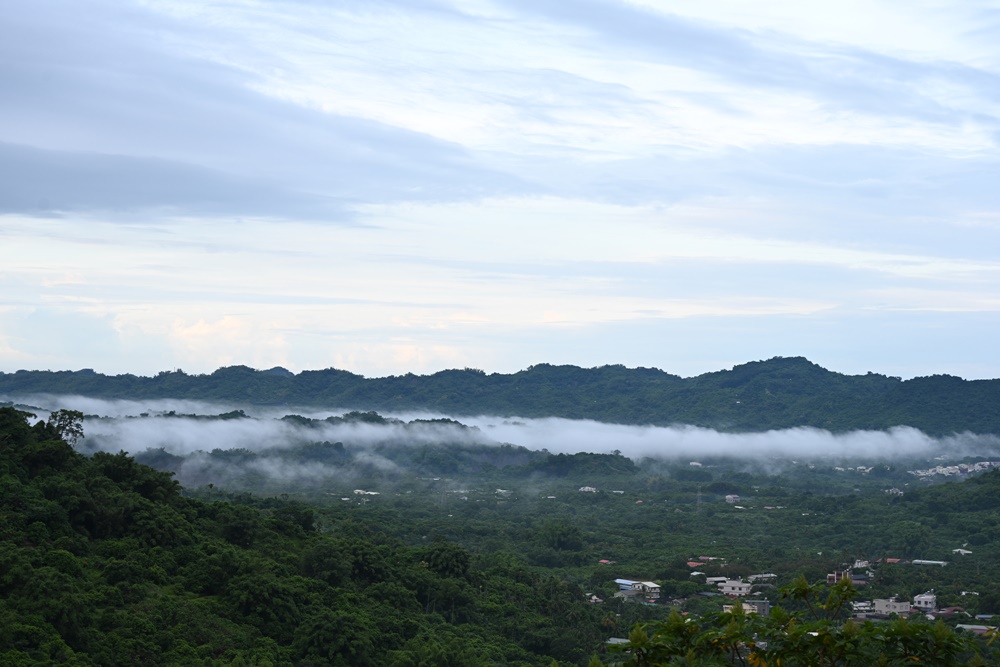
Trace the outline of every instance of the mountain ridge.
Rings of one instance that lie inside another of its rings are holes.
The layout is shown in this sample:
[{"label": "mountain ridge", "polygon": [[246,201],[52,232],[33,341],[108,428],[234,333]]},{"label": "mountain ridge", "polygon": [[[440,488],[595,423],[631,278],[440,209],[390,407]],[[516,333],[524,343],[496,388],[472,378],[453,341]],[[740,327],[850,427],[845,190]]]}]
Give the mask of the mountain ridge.
[{"label": "mountain ridge", "polygon": [[390,411],[425,410],[457,416],[483,414],[529,417],[559,417],[627,424],[658,425],[687,424],[734,432],[759,431],[799,427],[815,427],[837,432],[910,426],[936,436],[965,432],[1000,434],[1000,380],[967,380],[946,374],[904,379],[870,372],[864,375],[847,375],[826,369],[803,357],[774,357],[684,379],[659,369],[610,365],[591,368],[541,363],[511,374],[486,373],[478,369],[447,369],[428,375],[410,374],[373,378],[334,368],[293,373],[277,366],[263,371],[240,365],[219,368],[211,374],[189,375],[181,371],[165,371],[154,376],[104,375],[87,368],[79,371],[21,371],[0,374],[0,393],[9,397],[36,394],[76,394],[98,398],[137,399],[181,399],[230,402],[255,405],[316,406]]}]

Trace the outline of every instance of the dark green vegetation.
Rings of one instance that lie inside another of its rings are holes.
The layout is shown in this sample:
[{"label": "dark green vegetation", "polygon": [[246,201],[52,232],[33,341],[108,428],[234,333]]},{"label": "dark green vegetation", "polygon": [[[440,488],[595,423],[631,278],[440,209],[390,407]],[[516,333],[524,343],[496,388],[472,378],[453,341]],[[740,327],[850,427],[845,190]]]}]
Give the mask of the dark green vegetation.
[{"label": "dark green vegetation", "polygon": [[337,369],[292,373],[279,368],[259,372],[244,366],[222,368],[209,375],[187,375],[181,371],[161,373],[153,378],[130,375],[106,376],[89,371],[22,371],[0,374],[0,394],[21,395],[35,393],[76,394],[106,398],[177,398],[234,402],[241,404],[302,406],[319,405],[389,411],[421,409],[456,415],[490,414],[504,416],[584,418],[624,424],[690,424],[736,432],[810,426],[838,432],[859,429],[882,429],[905,424],[936,436],[957,432],[1000,433],[1000,380],[967,381],[953,376],[922,377],[906,381],[877,374],[850,376],[826,370],[802,358],[776,358],[686,379],[654,369],[611,366],[589,369],[541,364],[511,375],[488,374],[472,369],[444,371],[427,376],[408,375],[369,379]]},{"label": "dark green vegetation", "polygon": [[352,665],[424,666],[549,665],[553,659],[579,665],[603,640],[602,610],[585,603],[578,587],[531,570],[517,559],[501,553],[475,556],[456,544],[432,538],[410,546],[365,517],[312,508],[300,502],[243,497],[243,504],[185,498],[170,475],[139,464],[125,454],[82,456],[60,437],[59,417],[30,426],[25,413],[0,407],[0,665]]},{"label": "dark green vegetation", "polygon": [[[939,627],[922,621],[856,627],[844,625],[843,607],[829,618],[798,620],[786,643],[772,642],[758,657],[771,666],[776,651],[785,651],[782,665],[822,664],[812,658],[809,632],[828,627],[831,641],[865,665],[873,650],[890,637],[900,660],[932,639],[938,649],[961,661],[978,651],[989,664],[998,664],[995,647],[964,641],[950,629],[976,613],[1000,613],[1000,470],[955,483],[930,485],[907,473],[908,462],[883,461],[862,472],[848,463],[760,462],[700,458],[701,467],[686,462],[633,461],[619,454],[553,455],[504,444],[302,441],[279,449],[212,449],[183,456],[157,448],[136,457],[164,469],[151,468],[126,455],[97,452],[80,435],[79,413],[59,412],[34,425],[22,411],[0,407],[0,665],[87,664],[462,666],[463,665],[585,666],[595,653],[610,664],[617,658],[605,653],[605,639],[633,636],[644,664],[743,664],[750,654],[731,651],[752,636],[788,630],[788,616],[734,618],[722,613],[705,576],[743,577],[772,572],[779,588],[805,577],[805,583],[825,580],[826,574],[862,557],[947,560],[947,567],[882,563],[859,593],[863,598],[906,597],[934,589],[940,605],[964,607]],[[616,578],[656,580],[664,596],[656,605],[614,599]],[[782,605],[785,614],[809,614],[801,580],[784,601],[778,588],[756,585],[753,597]],[[184,494],[167,471],[201,465],[204,478]],[[330,418],[335,422],[384,426],[389,421],[373,412]],[[452,421],[411,421],[401,433],[465,427]],[[196,421],[256,424],[238,411]],[[286,419],[309,432],[319,421],[289,415]],[[293,465],[324,472],[311,477],[287,476]],[[701,621],[679,624],[673,609],[691,613]],[[209,472],[229,470],[224,489]],[[725,503],[725,494],[740,494],[739,506]],[[629,635],[636,623],[651,622],[642,633]],[[905,488],[903,496],[889,496],[885,488]],[[600,605],[585,602],[589,593],[605,600]]]}]

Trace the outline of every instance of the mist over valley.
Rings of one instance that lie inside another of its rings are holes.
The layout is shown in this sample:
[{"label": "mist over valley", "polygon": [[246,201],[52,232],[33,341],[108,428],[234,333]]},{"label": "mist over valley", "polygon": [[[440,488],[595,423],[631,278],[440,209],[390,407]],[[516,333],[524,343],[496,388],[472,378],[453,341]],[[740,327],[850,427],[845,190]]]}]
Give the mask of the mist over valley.
[{"label": "mist over valley", "polygon": [[[627,459],[634,475],[683,480],[701,475],[704,482],[736,470],[760,476],[814,476],[816,469],[844,474],[846,487],[875,471],[880,484],[887,485],[886,470],[893,470],[892,480],[904,486],[918,480],[907,471],[963,462],[1000,459],[1000,436],[966,433],[936,438],[904,425],[881,431],[863,430],[834,433],[811,426],[740,434],[684,425],[666,427],[612,424],[589,420],[484,416],[455,418],[435,413],[385,413],[304,408],[292,414],[275,407],[182,400],[107,400],[81,396],[35,395],[7,399],[44,419],[53,410],[76,410],[86,415],[80,452],[127,452],[141,462],[172,472],[187,487],[213,486],[268,492],[365,484],[391,490],[421,477],[438,476],[460,483],[536,484],[550,477],[583,485],[621,471],[612,462],[617,458]],[[582,454],[606,455],[579,469],[553,471],[545,462]]]}]

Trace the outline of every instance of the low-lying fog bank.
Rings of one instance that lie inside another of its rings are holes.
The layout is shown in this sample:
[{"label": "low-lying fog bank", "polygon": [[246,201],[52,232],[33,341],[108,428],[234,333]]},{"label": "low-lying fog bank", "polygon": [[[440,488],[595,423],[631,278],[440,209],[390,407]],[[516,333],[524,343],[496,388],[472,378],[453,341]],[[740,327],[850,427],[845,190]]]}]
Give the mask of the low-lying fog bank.
[{"label": "low-lying fog bank", "polygon": [[631,459],[688,460],[712,457],[744,459],[851,460],[890,460],[900,458],[979,455],[1000,451],[1000,438],[993,435],[958,434],[944,438],[933,438],[913,428],[902,426],[885,431],[857,431],[839,434],[813,428],[798,428],[758,433],[730,433],[683,425],[667,427],[617,425],[584,420],[502,418],[483,416],[451,421],[441,414],[383,414],[384,420],[338,419],[344,410],[304,410],[293,413],[306,419],[287,418],[288,410],[183,401],[111,401],[75,396],[33,396],[4,399],[35,407],[41,418],[50,410],[71,409],[85,413],[85,448],[117,452],[123,450],[133,454],[159,448],[172,455],[186,456],[199,451],[242,449],[253,451],[274,450],[315,442],[340,442],[355,449],[383,445],[454,445],[493,446],[506,443],[552,453],[620,453]]}]

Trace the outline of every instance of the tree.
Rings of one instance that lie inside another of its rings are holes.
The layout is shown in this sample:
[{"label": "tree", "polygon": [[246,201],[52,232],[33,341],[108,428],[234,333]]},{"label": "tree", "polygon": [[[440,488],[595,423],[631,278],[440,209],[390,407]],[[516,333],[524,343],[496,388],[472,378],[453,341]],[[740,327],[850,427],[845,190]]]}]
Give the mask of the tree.
[{"label": "tree", "polygon": [[324,664],[336,667],[362,667],[373,664],[373,657],[375,650],[371,628],[367,618],[359,615],[338,610],[323,609],[305,619],[303,623],[296,629],[292,645],[295,651],[303,660],[303,664],[314,665]]},{"label": "tree", "polygon": [[467,576],[471,560],[470,554],[457,545],[446,542],[439,542],[431,547],[427,552],[425,561],[428,567],[442,577],[463,578]]},{"label": "tree", "polygon": [[60,409],[51,413],[49,418],[47,424],[62,439],[70,445],[75,446],[78,440],[84,436],[82,424],[84,416],[81,411]]}]

